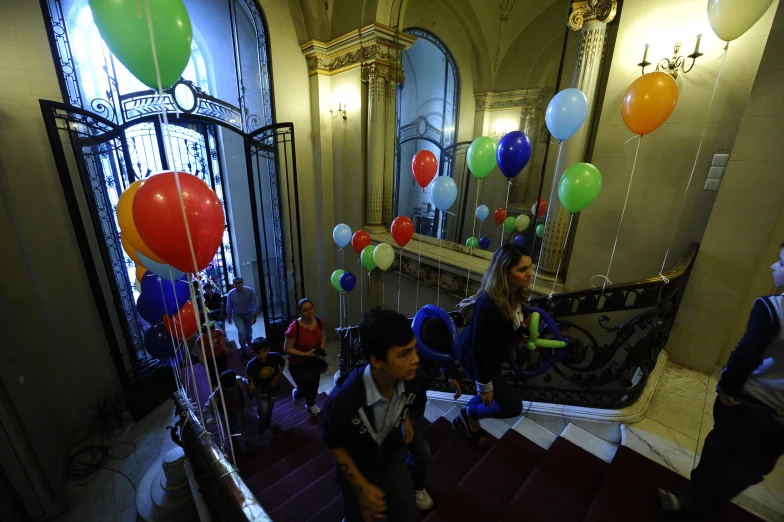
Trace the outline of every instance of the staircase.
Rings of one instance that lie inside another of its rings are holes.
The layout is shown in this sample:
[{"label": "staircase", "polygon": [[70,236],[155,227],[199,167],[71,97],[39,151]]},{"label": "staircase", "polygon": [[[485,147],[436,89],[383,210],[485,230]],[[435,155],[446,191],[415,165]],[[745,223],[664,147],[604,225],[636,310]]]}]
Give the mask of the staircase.
[{"label": "staircase", "polygon": [[[657,488],[680,489],[689,485],[686,479],[626,447],[607,443],[570,423],[558,437],[523,416],[512,427],[500,420],[493,419],[482,421],[491,436],[485,447],[475,447],[452,430],[451,421],[459,412],[456,407],[439,417],[428,415],[433,422],[424,419],[421,426],[433,454],[426,487],[436,505],[431,512],[421,514],[418,522],[457,522],[470,521],[493,522],[568,522],[657,521],[690,519],[665,513],[658,506]],[[256,434],[256,423],[248,415],[248,425],[234,445],[240,475],[274,522],[338,522],[342,520],[341,492],[336,485],[334,462],[321,437],[320,415],[314,418],[304,409],[296,410],[292,404],[290,383],[281,380],[281,388],[273,410],[272,429],[263,435]],[[721,515],[708,520],[731,522],[759,521],[757,517],[729,503]],[[319,394],[317,403],[322,409],[327,394]],[[230,367],[240,366],[230,358]]]}]

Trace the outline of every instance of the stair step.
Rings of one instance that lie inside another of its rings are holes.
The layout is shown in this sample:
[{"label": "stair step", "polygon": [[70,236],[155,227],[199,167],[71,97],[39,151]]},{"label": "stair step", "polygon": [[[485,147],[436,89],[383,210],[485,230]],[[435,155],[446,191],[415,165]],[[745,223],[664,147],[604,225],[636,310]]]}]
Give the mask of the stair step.
[{"label": "stair step", "polygon": [[298,449],[291,453],[285,458],[270,466],[264,469],[262,473],[257,473],[245,480],[247,486],[257,496],[264,490],[305,464],[325,450],[326,446],[320,436]]},{"label": "stair step", "polygon": [[614,456],[617,450],[618,446],[599,438],[592,434],[573,424],[569,423],[560,436],[572,442],[576,445],[608,463],[612,462]]},{"label": "stair step", "polygon": [[449,522],[460,520],[495,521],[503,514],[510,501],[544,455],[546,451],[514,430],[509,430],[465,476],[450,494],[439,503],[434,511],[425,518],[425,522]]},{"label": "stair step", "polygon": [[445,419],[441,418],[426,428],[423,432],[423,434],[431,449],[432,458],[453,438],[457,436],[450,422]]},{"label": "stair step", "polygon": [[526,522],[576,522],[581,521],[604,477],[609,465],[604,461],[562,437],[558,437],[511,501],[500,522],[518,522],[524,513]]},{"label": "stair step", "polygon": [[545,428],[533,421],[525,417],[521,417],[513,426],[513,429],[545,450],[549,449],[557,437]]},{"label": "stair step", "polygon": [[344,514],[342,494],[338,493],[336,497],[324,507],[315,514],[306,520],[306,522],[340,522],[342,519]]},{"label": "stair step", "polygon": [[[490,437],[484,446],[479,447],[458,435],[454,435],[431,459],[425,487],[437,505],[447,496],[460,480],[496,443],[497,439]],[[435,426],[440,420],[432,425]]]},{"label": "stair step", "polygon": [[303,488],[309,488],[309,484],[313,477],[321,477],[335,467],[335,462],[331,453],[326,448],[314,458],[294,471],[267,488],[259,494],[254,492],[258,500],[267,512],[273,511],[286,502],[294,493],[299,491]]},{"label": "stair step", "polygon": [[321,437],[321,425],[315,425],[295,436],[272,448],[267,448],[267,452],[262,454],[253,460],[240,463],[239,467],[240,475],[245,478],[250,477],[260,472],[298,450],[312,441]]},{"label": "stair step", "polygon": [[[689,480],[627,447],[623,446],[618,449],[603,481],[597,492],[584,518],[585,522],[616,522],[632,520],[636,522],[654,522],[665,519],[665,514],[659,506],[657,490],[661,488],[673,490],[686,489],[689,485]],[[762,520],[752,514],[729,502],[723,511],[713,518],[706,518],[701,520],[721,522],[749,522]]]},{"label": "stair step", "polygon": [[272,520],[280,522],[289,522],[307,520],[313,513],[315,506],[325,506],[341,493],[336,483],[335,470],[333,466],[329,471],[320,477],[303,477],[299,484],[293,488],[285,503],[281,505],[270,514]]}]

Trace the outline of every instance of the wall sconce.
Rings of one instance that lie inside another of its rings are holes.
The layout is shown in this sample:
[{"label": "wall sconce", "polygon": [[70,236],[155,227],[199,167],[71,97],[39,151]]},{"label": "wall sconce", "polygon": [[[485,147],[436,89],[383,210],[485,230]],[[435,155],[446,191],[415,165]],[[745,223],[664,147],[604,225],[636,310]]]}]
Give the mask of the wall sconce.
[{"label": "wall sconce", "polygon": [[[656,71],[661,70],[668,73],[676,80],[680,70],[685,74],[691,71],[697,61],[695,60],[704,54],[699,52],[702,35],[701,33],[696,36],[696,44],[693,53],[685,57],[679,54],[681,46],[681,42],[677,42],[674,46],[672,58],[663,58],[657,64]],[[645,44],[644,55],[641,63],[636,64],[641,68],[642,74],[645,74],[644,69],[652,63],[647,61],[648,52],[649,48],[649,44]],[[692,62],[688,69],[684,66],[687,58],[691,58]]]},{"label": "wall sconce", "polygon": [[335,105],[331,104],[330,109],[330,113],[333,118],[342,117],[342,119],[347,120],[347,102],[343,101],[338,102],[338,107],[336,111],[333,106]]}]

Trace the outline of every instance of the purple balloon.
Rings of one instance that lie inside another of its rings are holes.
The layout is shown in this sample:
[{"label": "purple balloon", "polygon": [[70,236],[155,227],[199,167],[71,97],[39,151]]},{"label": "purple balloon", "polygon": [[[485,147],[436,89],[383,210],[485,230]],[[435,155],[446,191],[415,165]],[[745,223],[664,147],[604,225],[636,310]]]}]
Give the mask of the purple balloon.
[{"label": "purple balloon", "polygon": [[530,160],[532,153],[532,145],[528,136],[523,131],[512,131],[503,136],[499,142],[496,152],[498,166],[504,175],[506,177],[511,179],[518,175]]},{"label": "purple balloon", "polygon": [[136,305],[138,315],[150,324],[155,324],[161,321],[164,314],[164,311],[160,310],[147,300],[144,295],[140,295],[137,300]]},{"label": "purple balloon", "polygon": [[491,243],[491,238],[487,236],[482,236],[479,240],[479,245],[482,250],[486,250],[490,247]]},{"label": "purple balloon", "polygon": [[349,271],[345,271],[341,276],[339,282],[341,287],[345,292],[349,292],[355,288],[356,284],[356,277],[353,273]]},{"label": "purple balloon", "polygon": [[521,234],[519,234],[514,237],[513,242],[514,245],[520,248],[524,247],[526,242],[526,238]]},{"label": "purple balloon", "polygon": [[160,322],[150,327],[145,333],[144,338],[144,345],[147,352],[153,357],[162,361],[167,361],[175,356],[174,348],[177,344],[166,330],[162,322]]}]

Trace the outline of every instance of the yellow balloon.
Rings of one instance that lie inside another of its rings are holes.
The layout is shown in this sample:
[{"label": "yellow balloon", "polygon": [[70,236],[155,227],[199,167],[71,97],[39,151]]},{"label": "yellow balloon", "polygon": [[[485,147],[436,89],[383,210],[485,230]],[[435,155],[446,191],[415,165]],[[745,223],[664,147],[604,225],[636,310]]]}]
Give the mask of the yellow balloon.
[{"label": "yellow balloon", "polygon": [[[158,263],[165,263],[165,261],[154,253],[143,241],[136,227],[133,217],[133,200],[137,191],[144,184],[145,180],[138,180],[130,185],[121,195],[118,202],[116,211],[119,225],[124,238],[132,247],[146,257]],[[130,257],[134,258],[135,256],[128,253]],[[137,264],[140,264],[137,259]]]},{"label": "yellow balloon", "polygon": [[144,266],[137,264],[135,272],[136,278],[137,281],[141,282],[142,278],[147,270]]},{"label": "yellow balloon", "polygon": [[122,234],[121,236],[121,241],[122,247],[126,254],[135,262],[137,266],[143,266],[137,255],[133,246]]},{"label": "yellow balloon", "polygon": [[714,32],[720,39],[728,42],[736,39],[749,30],[765,13],[773,2],[773,0],[709,0],[707,10],[709,23]]}]

